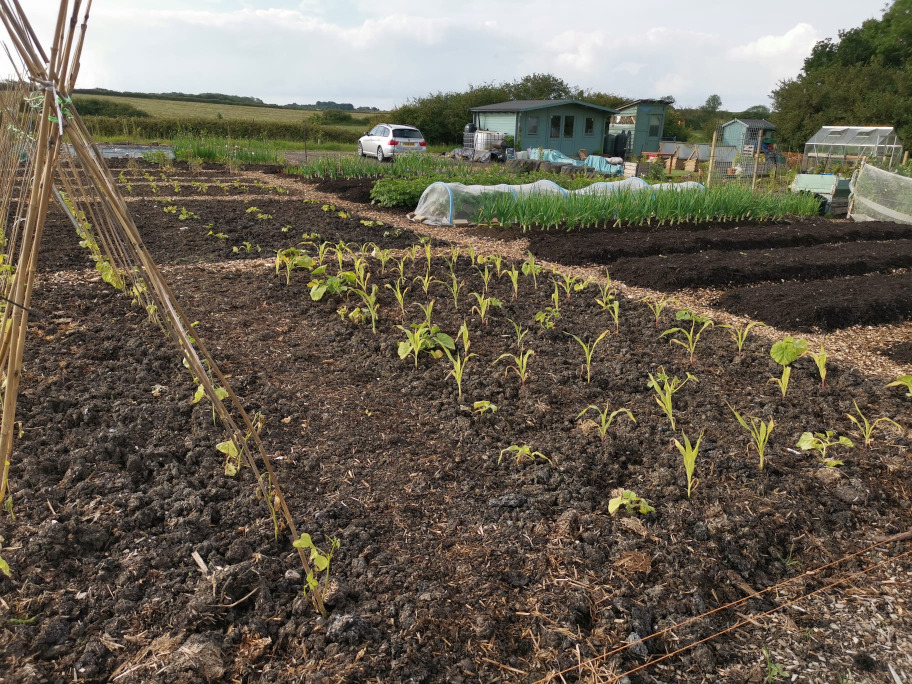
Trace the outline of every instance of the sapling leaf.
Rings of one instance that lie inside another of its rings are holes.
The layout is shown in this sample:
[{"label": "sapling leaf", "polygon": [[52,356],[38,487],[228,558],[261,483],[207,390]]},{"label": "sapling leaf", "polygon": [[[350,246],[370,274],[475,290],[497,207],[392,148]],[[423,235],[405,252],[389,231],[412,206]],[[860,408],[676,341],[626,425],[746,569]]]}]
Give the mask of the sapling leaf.
[{"label": "sapling leaf", "polygon": [[912,375],[903,375],[893,382],[886,385],[886,387],[900,386],[905,387],[908,392],[906,396],[912,397]]},{"label": "sapling leaf", "polygon": [[1,572],[8,577],[12,577],[10,569],[8,562],[0,556],[0,572]]}]

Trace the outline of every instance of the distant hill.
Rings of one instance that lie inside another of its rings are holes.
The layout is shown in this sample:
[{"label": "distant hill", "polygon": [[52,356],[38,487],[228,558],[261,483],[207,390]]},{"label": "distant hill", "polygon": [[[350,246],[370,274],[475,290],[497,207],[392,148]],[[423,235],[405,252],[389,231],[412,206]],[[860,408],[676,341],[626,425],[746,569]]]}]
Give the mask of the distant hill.
[{"label": "distant hill", "polygon": [[318,101],[314,104],[297,104],[281,105],[265,103],[261,99],[247,96],[239,96],[216,93],[187,94],[178,92],[160,93],[147,93],[112,90],[101,88],[75,89],[74,94],[133,98],[140,99],[163,100],[209,104],[236,105],[280,109],[318,110],[334,109],[359,112],[379,112],[378,108],[369,106],[355,107],[350,103],[339,103],[332,101]]}]

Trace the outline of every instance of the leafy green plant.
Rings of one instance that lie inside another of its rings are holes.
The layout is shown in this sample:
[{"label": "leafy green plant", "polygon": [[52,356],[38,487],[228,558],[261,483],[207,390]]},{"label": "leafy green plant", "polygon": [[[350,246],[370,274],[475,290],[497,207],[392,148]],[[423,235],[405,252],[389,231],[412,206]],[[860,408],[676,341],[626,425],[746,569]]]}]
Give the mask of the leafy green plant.
[{"label": "leafy green plant", "polygon": [[[345,293],[357,284],[357,280],[355,274],[350,271],[344,271],[335,276],[330,276],[325,278],[315,278],[307,285],[310,289],[310,296],[313,301],[318,301],[322,299],[325,294],[335,295]],[[317,269],[312,273],[317,276]]]},{"label": "leafy green plant", "polygon": [[755,321],[751,321],[741,327],[730,324],[721,324],[717,327],[727,330],[734,340],[738,351],[738,357],[742,356],[744,345],[751,329],[755,327],[766,327],[764,323]]},{"label": "leafy green plant", "polygon": [[634,491],[626,489],[617,489],[612,492],[612,497],[608,503],[608,511],[610,515],[614,515],[623,507],[627,513],[637,513],[644,515],[655,512],[655,509],[648,503],[646,499],[637,495]]},{"label": "leafy green plant", "polygon": [[[676,312],[676,319],[680,321],[690,321],[691,324],[689,329],[678,327],[667,330],[660,335],[660,338],[670,334],[680,333],[683,337],[683,340],[674,338],[669,341],[678,344],[686,349],[689,353],[690,366],[695,366],[695,349],[701,335],[706,329],[714,325],[713,321],[706,317],[701,316],[688,309],[683,309]],[[698,324],[700,326],[699,330],[695,329]]]},{"label": "leafy green plant", "polygon": [[800,450],[813,450],[818,452],[820,462],[827,467],[832,467],[843,465],[843,461],[834,459],[827,459],[827,451],[831,448],[837,446],[844,446],[848,448],[853,448],[854,444],[851,440],[844,436],[837,436],[835,432],[830,430],[823,432],[804,432],[796,445]]},{"label": "leafy green plant", "polygon": [[886,387],[900,386],[904,387],[908,392],[906,396],[912,397],[912,375],[903,375],[893,382],[886,385]]},{"label": "leafy green plant", "polygon": [[787,678],[787,674],[783,666],[773,661],[768,649],[764,646],[762,649],[766,665],[766,676],[764,680],[764,684],[774,684],[774,683]]},{"label": "leafy green plant", "polygon": [[512,360],[513,363],[506,368],[505,375],[512,370],[517,374],[521,382],[521,386],[524,387],[528,376],[529,370],[528,366],[530,358],[534,355],[534,350],[526,350],[525,352],[521,351],[518,355],[504,353],[491,365],[495,365],[503,359]]},{"label": "leafy green plant", "polygon": [[554,328],[556,323],[556,320],[560,318],[560,313],[553,307],[546,307],[546,309],[535,314],[534,319],[543,329],[550,330]]},{"label": "leafy green plant", "polygon": [[[192,403],[193,404],[199,403],[205,395],[205,386],[200,383],[195,393]],[[214,386],[216,396],[220,401],[228,397],[228,391],[221,387]],[[213,403],[212,409],[213,425],[216,425],[216,409]]]},{"label": "leafy green plant", "polygon": [[286,284],[290,285],[290,275],[293,270],[298,269],[307,269],[312,271],[315,267],[314,259],[303,250],[299,248],[291,248],[277,251],[275,265],[277,276],[283,267],[286,269]]},{"label": "leafy green plant", "polygon": [[691,444],[689,439],[682,429],[683,444],[676,439],[673,439],[674,444],[681,454],[683,458],[687,482],[687,492],[688,500],[691,496],[693,483],[694,483],[693,475],[701,441],[706,430],[701,431],[699,436],[695,444]]},{"label": "leafy green plant", "polygon": [[597,405],[590,405],[577,415],[577,420],[581,419],[584,415],[590,411],[595,411],[599,417],[598,421],[588,419],[582,424],[591,424],[598,429],[603,445],[605,442],[608,429],[618,415],[625,414],[632,422],[637,423],[631,411],[625,408],[620,408],[610,413],[610,403],[606,402],[604,409],[599,408]]},{"label": "leafy green plant", "polygon": [[488,400],[481,400],[473,403],[473,412],[477,413],[482,415],[488,412],[494,413],[498,411],[498,406],[494,404]]},{"label": "leafy green plant", "polygon": [[178,207],[175,205],[168,205],[163,207],[163,212],[165,213],[172,214],[176,214],[177,212]]},{"label": "leafy green plant", "polygon": [[887,423],[891,424],[900,430],[903,428],[895,421],[887,417],[883,416],[870,421],[866,417],[862,412],[855,401],[853,401],[854,408],[859,417],[857,418],[849,413],[845,414],[847,418],[855,424],[864,440],[864,446],[869,447],[873,442],[873,433],[879,423]]},{"label": "leafy green plant", "polygon": [[656,396],[654,398],[656,402],[663,410],[670,421],[672,430],[675,430],[675,423],[673,412],[672,397],[690,381],[697,381],[696,377],[688,373],[683,381],[676,377],[670,378],[661,365],[657,371],[655,378],[650,372],[649,377],[648,387],[654,390]]},{"label": "leafy green plant", "polygon": [[185,221],[189,219],[199,219],[200,217],[196,214],[182,207],[178,216],[179,221]]},{"label": "leafy green plant", "polygon": [[540,459],[550,462],[549,458],[539,451],[534,451],[529,445],[525,444],[521,446],[513,445],[501,450],[498,460],[498,464],[500,464],[505,454],[514,454],[514,463],[519,464],[525,459],[533,461]]},{"label": "leafy green plant", "polygon": [[248,241],[244,241],[240,246],[234,246],[231,251],[236,254],[243,253],[249,254],[255,252],[259,253],[263,249],[257,244],[256,246]]},{"label": "leafy green plant", "polygon": [[732,411],[741,426],[750,433],[753,441],[752,444],[758,452],[759,460],[759,469],[763,471],[765,460],[765,450],[771,434],[776,425],[772,416],[767,423],[764,423],[761,418],[750,416],[743,418],[727,401],[726,403]]},{"label": "leafy green plant", "polygon": [[502,308],[502,303],[496,298],[492,297],[488,297],[484,294],[473,292],[470,295],[476,298],[477,304],[472,307],[472,312],[477,312],[483,325],[486,325],[488,319],[489,313],[492,308]]},{"label": "leafy green plant", "polygon": [[[309,550],[309,563],[305,580],[305,593],[309,593],[312,602],[315,608],[325,619],[328,615],[325,605],[326,592],[329,586],[329,577],[331,561],[334,554],[340,547],[340,540],[335,537],[329,537],[330,546],[328,550],[321,550],[314,544],[309,534],[303,532],[299,538],[292,543],[294,547],[301,550]],[[320,572],[323,576],[318,579]]]},{"label": "leafy green plant", "polygon": [[417,368],[419,355],[423,352],[430,354],[433,358],[440,358],[444,355],[442,349],[455,350],[455,343],[449,335],[441,332],[437,326],[429,326],[426,321],[419,324],[412,329],[408,329],[402,326],[396,326],[405,333],[407,339],[398,343],[398,354],[401,360],[413,355],[415,368]]},{"label": "leafy green plant", "polygon": [[585,343],[580,337],[567,333],[569,335],[582,347],[585,359],[585,365],[587,376],[587,384],[590,384],[591,380],[591,360],[597,344],[611,331],[607,330],[602,333],[590,344]]},{"label": "leafy green plant", "polygon": [[791,371],[791,364],[807,352],[808,344],[806,340],[802,339],[796,339],[789,336],[771,346],[770,354],[774,361],[783,367],[782,378],[772,378],[767,382],[774,382],[779,386],[782,396],[785,397],[787,392]]},{"label": "leafy green plant", "polygon": [[659,327],[660,317],[664,310],[670,306],[677,305],[677,301],[672,298],[662,298],[650,299],[645,297],[639,301],[643,301],[653,314],[655,319],[655,327]]}]

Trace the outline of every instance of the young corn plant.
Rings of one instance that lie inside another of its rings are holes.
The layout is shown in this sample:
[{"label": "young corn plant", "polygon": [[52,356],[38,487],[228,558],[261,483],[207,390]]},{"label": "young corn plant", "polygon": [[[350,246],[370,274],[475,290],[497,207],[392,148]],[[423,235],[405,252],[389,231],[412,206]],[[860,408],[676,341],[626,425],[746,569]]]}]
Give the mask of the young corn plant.
[{"label": "young corn plant", "polygon": [[519,464],[525,459],[533,461],[540,459],[551,462],[549,458],[539,451],[533,451],[531,446],[523,444],[522,446],[514,445],[501,450],[498,461],[499,466],[505,454],[513,454],[515,464]]},{"label": "young corn plant", "polygon": [[655,318],[655,327],[659,327],[660,318],[664,310],[670,306],[677,306],[677,301],[672,298],[658,298],[654,300],[645,297],[639,301],[643,301],[650,310]]},{"label": "young corn plant", "polygon": [[522,274],[528,277],[531,276],[533,280],[534,289],[537,289],[537,275],[542,272],[542,267],[538,265],[534,256],[531,252],[527,252],[527,257],[522,266]]},{"label": "young corn plant", "polygon": [[565,300],[569,301],[577,283],[577,279],[572,275],[554,272],[560,277],[552,279],[556,286],[560,286],[565,292]]},{"label": "young corn plant", "polygon": [[424,276],[418,276],[413,279],[413,282],[419,282],[425,295],[428,296],[430,286],[435,283],[439,283],[442,284],[442,281],[432,278],[430,268],[429,266]]},{"label": "young corn plant", "polygon": [[377,334],[376,324],[378,316],[379,306],[377,297],[378,287],[374,284],[369,294],[366,289],[352,289],[361,299],[364,305],[371,317],[372,330],[373,334]]},{"label": "young corn plant", "polygon": [[489,285],[492,274],[488,266],[486,264],[482,270],[480,267],[476,268],[483,282],[483,291],[486,295]]},{"label": "young corn plant", "polygon": [[380,264],[381,268],[381,275],[384,275],[387,264],[392,258],[391,250],[387,249],[374,249],[374,255],[378,260]]},{"label": "young corn plant", "polygon": [[886,385],[886,387],[900,386],[905,388],[907,391],[907,397],[912,397],[912,375],[903,375],[896,380]]},{"label": "young corn plant", "polygon": [[586,370],[587,384],[590,384],[591,380],[591,364],[592,356],[598,343],[611,331],[606,330],[597,337],[591,344],[587,344],[578,336],[567,333],[582,347],[585,359],[585,363],[584,365]]},{"label": "young corn plant", "polygon": [[415,302],[414,306],[418,307],[423,313],[425,317],[425,322],[429,329],[433,326],[432,321],[432,316],[435,300],[431,300],[427,305],[422,304],[419,302]]},{"label": "young corn plant", "polygon": [[512,324],[516,337],[516,344],[519,351],[522,352],[523,348],[523,340],[528,333],[529,333],[529,329],[524,329],[521,325],[512,319],[507,320]]},{"label": "young corn plant", "polygon": [[796,446],[802,450],[811,450],[819,452],[818,459],[823,466],[828,467],[834,467],[843,465],[843,461],[836,459],[827,458],[827,452],[831,447],[840,446],[844,446],[848,448],[853,448],[854,444],[850,439],[844,436],[837,436],[835,431],[829,431],[815,433],[807,432],[803,433]]},{"label": "young corn plant", "polygon": [[762,472],[765,462],[765,452],[770,436],[776,425],[772,416],[765,424],[761,418],[750,416],[742,417],[731,405],[726,402],[732,412],[741,426],[748,431],[752,438],[752,444],[758,453],[759,459],[759,468]]},{"label": "young corn plant", "polygon": [[461,400],[462,392],[462,384],[463,374],[470,358],[477,356],[475,353],[465,353],[461,355],[455,352],[451,352],[448,348],[444,346],[443,351],[453,366],[454,367],[447,371],[447,376],[452,376],[456,382],[458,393],[457,398]]},{"label": "young corn plant", "polygon": [[405,280],[406,261],[406,257],[404,256],[398,260],[393,258],[394,268],[396,273],[397,273],[400,280]]},{"label": "young corn plant", "polygon": [[409,291],[410,287],[401,288],[405,280],[401,278],[396,281],[394,285],[390,285],[389,283],[385,284],[385,288],[390,290],[393,294],[400,309],[401,315],[401,319],[404,320],[405,316],[405,295]]},{"label": "young corn plant", "polygon": [[771,378],[767,382],[774,382],[779,386],[782,397],[786,396],[791,373],[791,364],[807,352],[808,344],[806,340],[802,339],[796,339],[790,336],[788,336],[772,345],[770,353],[775,362],[783,367],[782,378]]},{"label": "young corn plant", "polygon": [[847,418],[855,424],[864,440],[864,445],[867,449],[873,442],[873,434],[879,423],[887,423],[891,424],[902,431],[902,427],[896,421],[884,416],[877,418],[870,422],[859,408],[856,402],[852,401],[856,412],[858,414],[858,418],[850,414],[845,414]]},{"label": "young corn plant", "polygon": [[494,264],[496,272],[497,277],[500,278],[502,274],[503,268],[503,258],[499,255],[492,255],[487,258],[490,262]]},{"label": "young corn plant", "polygon": [[[690,366],[695,366],[695,349],[701,335],[707,328],[714,326],[713,321],[708,318],[699,315],[688,309],[678,310],[676,314],[676,320],[690,321],[691,324],[689,329],[678,327],[667,330],[660,335],[660,338],[670,334],[680,333],[684,339],[679,339],[673,338],[670,341],[684,347],[689,353]],[[698,324],[700,326],[699,330],[695,329]]]},{"label": "young corn plant", "polygon": [[737,349],[739,358],[742,357],[744,345],[751,329],[755,327],[766,327],[764,323],[755,321],[751,321],[741,328],[736,325],[721,324],[717,327],[727,330],[735,342]]},{"label": "young corn plant", "polygon": [[650,372],[647,386],[655,392],[655,401],[663,410],[670,422],[672,430],[675,431],[675,424],[672,401],[673,395],[682,389],[684,385],[691,381],[697,382],[696,377],[688,373],[683,381],[676,377],[670,379],[663,367],[659,366],[655,377]]},{"label": "young corn plant", "polygon": [[513,301],[518,300],[518,280],[520,273],[514,264],[509,270],[504,270],[503,272],[510,280],[512,286],[513,292]]},{"label": "young corn plant", "polygon": [[828,358],[823,344],[822,343],[818,352],[808,352],[814,361],[821,379],[821,389],[825,389],[826,385],[825,383],[827,372],[826,364]]},{"label": "young corn plant", "polygon": [[445,284],[447,288],[452,294],[454,303],[454,309],[458,312],[458,302],[461,289],[466,283],[463,281],[458,281],[454,273],[450,272],[451,280],[450,284]]},{"label": "young corn plant", "polygon": [[687,482],[687,492],[688,500],[691,496],[692,488],[695,481],[693,475],[701,441],[706,430],[702,430],[695,444],[692,444],[687,435],[682,429],[683,444],[676,439],[672,440],[683,457]]},{"label": "young corn plant", "polygon": [[474,292],[470,295],[476,298],[477,304],[472,308],[472,312],[477,312],[479,315],[483,325],[487,324],[489,313],[492,308],[502,308],[502,302],[496,298],[492,297],[488,297],[484,294]]},{"label": "young corn plant", "polygon": [[637,423],[631,411],[625,408],[621,408],[614,411],[610,411],[610,403],[606,403],[604,410],[596,405],[590,405],[576,416],[578,421],[586,414],[591,411],[595,411],[598,415],[598,420],[589,419],[583,421],[583,425],[591,425],[597,428],[600,435],[602,444],[605,444],[608,429],[618,415],[625,414],[632,422]]},{"label": "young corn plant", "polygon": [[505,375],[507,375],[511,369],[517,374],[521,382],[521,387],[524,387],[529,374],[529,368],[528,366],[530,358],[534,355],[534,350],[527,350],[524,352],[520,351],[518,355],[504,353],[491,365],[495,365],[503,359],[512,360],[513,363],[506,368]]}]

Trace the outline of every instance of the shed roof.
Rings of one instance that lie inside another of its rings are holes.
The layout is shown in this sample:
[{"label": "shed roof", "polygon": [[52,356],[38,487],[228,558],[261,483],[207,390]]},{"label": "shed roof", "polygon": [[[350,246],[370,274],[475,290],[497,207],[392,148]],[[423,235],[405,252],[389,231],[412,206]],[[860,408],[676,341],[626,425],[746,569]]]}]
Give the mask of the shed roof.
[{"label": "shed roof", "polygon": [[520,112],[566,105],[575,105],[598,110],[612,114],[616,113],[616,110],[579,100],[571,99],[564,100],[517,100],[470,108],[471,112]]},{"label": "shed roof", "polygon": [[805,144],[833,145],[868,146],[897,145],[901,146],[894,128],[886,126],[822,126]]},{"label": "shed roof", "polygon": [[750,128],[762,129],[762,130],[767,131],[776,130],[776,126],[770,122],[764,119],[736,118],[722,125],[727,126],[733,123],[738,122],[742,123]]},{"label": "shed roof", "polygon": [[622,111],[631,107],[641,104],[659,104],[667,106],[671,106],[671,103],[669,101],[660,99],[640,99],[623,104],[618,107],[618,111]]}]

